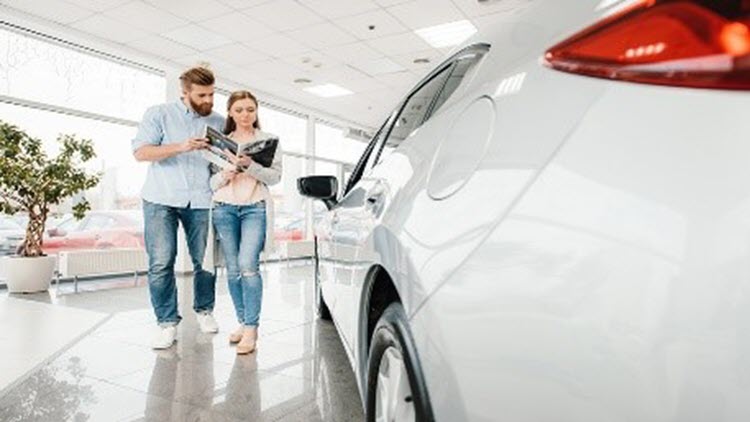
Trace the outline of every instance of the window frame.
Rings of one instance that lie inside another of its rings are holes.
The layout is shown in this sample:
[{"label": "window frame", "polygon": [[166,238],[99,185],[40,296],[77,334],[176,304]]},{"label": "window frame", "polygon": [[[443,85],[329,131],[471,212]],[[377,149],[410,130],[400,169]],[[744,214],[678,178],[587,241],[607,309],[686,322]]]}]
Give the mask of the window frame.
[{"label": "window frame", "polygon": [[[348,194],[367,171],[379,164],[383,148],[390,136],[395,123],[410,99],[428,84],[445,72],[449,72],[447,77],[430,102],[428,109],[418,127],[422,125],[433,116],[437,102],[459,61],[469,54],[481,55],[476,62],[474,69],[492,46],[487,43],[477,43],[465,47],[453,54],[434,69],[410,90],[389,115],[384,123],[371,140],[346,183],[342,198]],[[458,86],[448,99],[441,104],[445,104],[458,90]],[[370,161],[371,155],[375,154],[374,160]],[[379,136],[386,130],[385,136]]]}]

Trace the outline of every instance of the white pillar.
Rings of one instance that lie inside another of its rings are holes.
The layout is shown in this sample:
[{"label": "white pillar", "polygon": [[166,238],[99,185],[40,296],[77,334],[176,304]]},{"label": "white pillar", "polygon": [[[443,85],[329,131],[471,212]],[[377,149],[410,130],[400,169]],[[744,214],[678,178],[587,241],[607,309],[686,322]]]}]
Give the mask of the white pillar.
[{"label": "white pillar", "polygon": [[[315,117],[312,115],[308,115],[306,130],[307,128],[306,145],[306,155],[309,157],[315,157]],[[307,198],[305,201],[305,231],[307,239],[313,239],[313,205],[311,199]],[[314,173],[314,162],[312,158],[305,158],[305,169],[304,176],[311,175]]]}]

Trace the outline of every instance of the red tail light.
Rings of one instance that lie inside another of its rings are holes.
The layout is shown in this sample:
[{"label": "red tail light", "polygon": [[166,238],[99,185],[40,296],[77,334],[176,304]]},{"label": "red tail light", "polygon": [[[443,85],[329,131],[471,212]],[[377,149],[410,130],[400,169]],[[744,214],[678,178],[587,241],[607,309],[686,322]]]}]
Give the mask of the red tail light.
[{"label": "red tail light", "polygon": [[745,90],[750,88],[750,0],[644,0],[622,12],[601,21],[549,49],[545,56],[547,65],[558,70],[591,76],[643,83],[690,87]]}]

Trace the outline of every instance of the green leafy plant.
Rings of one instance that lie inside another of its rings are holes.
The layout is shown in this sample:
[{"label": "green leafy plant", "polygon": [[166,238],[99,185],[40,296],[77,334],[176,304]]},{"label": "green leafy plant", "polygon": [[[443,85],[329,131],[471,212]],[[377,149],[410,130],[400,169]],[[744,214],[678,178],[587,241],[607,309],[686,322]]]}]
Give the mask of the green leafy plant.
[{"label": "green leafy plant", "polygon": [[[30,136],[16,126],[0,121],[0,212],[12,215],[20,211],[25,211],[29,218],[20,255],[27,257],[43,256],[43,238],[47,218],[51,206],[58,205],[66,199],[97,185],[102,175],[86,173],[82,165],[96,156],[91,140],[79,139],[72,135],[60,135],[57,140],[61,147],[58,156],[51,158],[45,153],[41,140]],[[74,205],[73,213],[76,218],[82,218],[90,208],[88,201],[84,200]]]}]

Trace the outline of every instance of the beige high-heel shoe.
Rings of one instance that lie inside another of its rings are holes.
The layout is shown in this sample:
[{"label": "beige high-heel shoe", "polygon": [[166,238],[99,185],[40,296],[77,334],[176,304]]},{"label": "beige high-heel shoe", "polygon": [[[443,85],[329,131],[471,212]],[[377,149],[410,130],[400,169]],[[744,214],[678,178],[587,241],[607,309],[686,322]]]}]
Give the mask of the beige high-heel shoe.
[{"label": "beige high-heel shoe", "polygon": [[234,332],[230,333],[229,338],[229,342],[232,343],[237,343],[241,341],[243,333],[243,327],[241,324]]},{"label": "beige high-heel shoe", "polygon": [[251,353],[257,349],[257,327],[247,327],[243,329],[242,337],[236,348],[236,352],[238,355],[247,354]]}]

